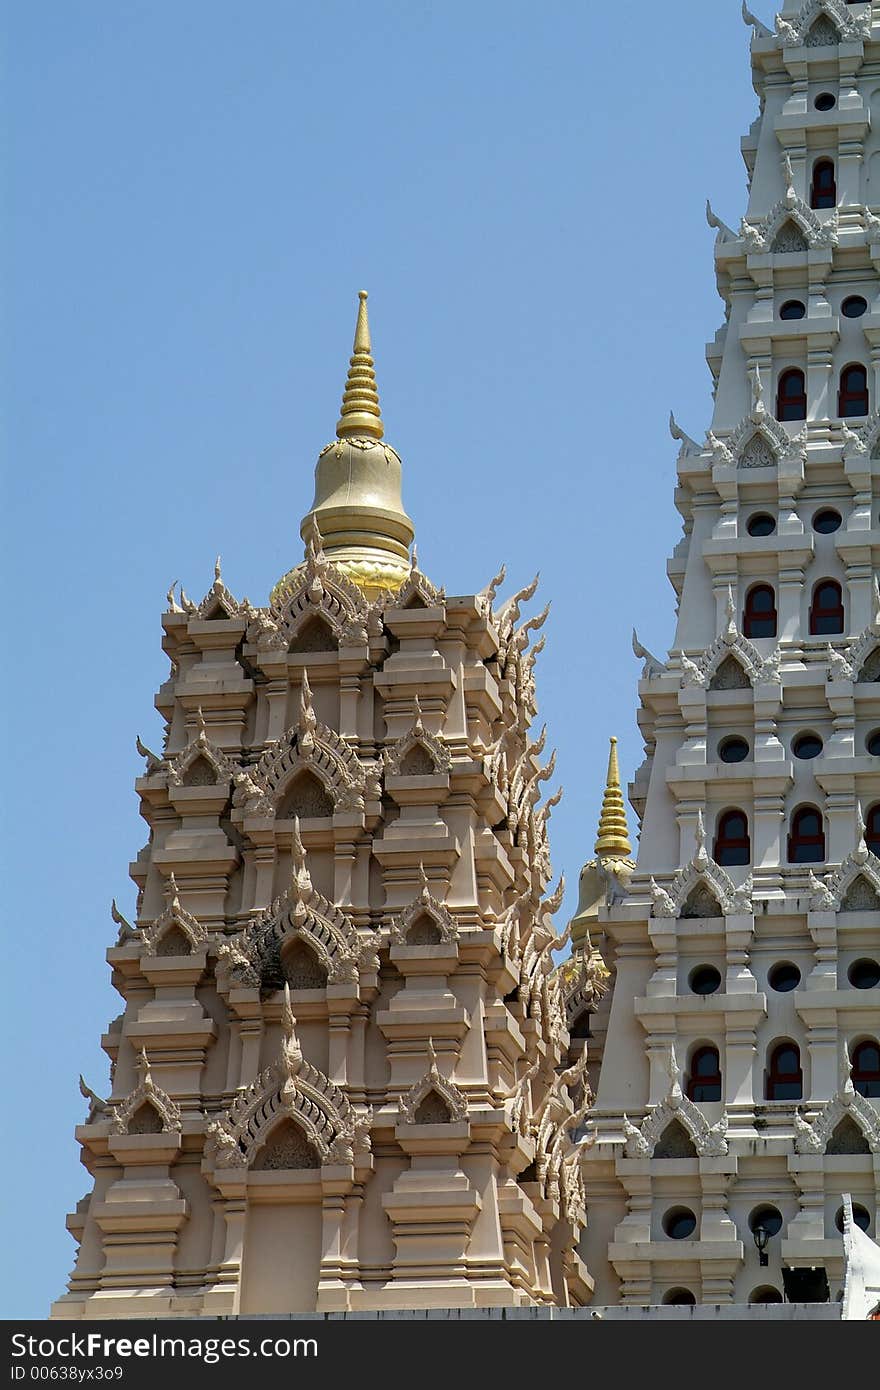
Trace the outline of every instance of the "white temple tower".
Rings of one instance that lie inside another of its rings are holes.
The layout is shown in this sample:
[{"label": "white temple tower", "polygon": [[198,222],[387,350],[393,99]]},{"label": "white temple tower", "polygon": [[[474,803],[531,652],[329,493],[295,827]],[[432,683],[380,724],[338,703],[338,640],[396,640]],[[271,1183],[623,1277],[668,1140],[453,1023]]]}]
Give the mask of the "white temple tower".
[{"label": "white temple tower", "polygon": [[601,952],[612,976],[589,1016],[591,1067],[602,1055],[585,1168],[589,1224],[581,1247],[596,1279],[596,1303],[811,1301],[837,1297],[842,1286],[843,1193],[852,1192],[855,1220],[877,1238],[880,1185],[880,566],[880,293],[880,4],[786,0],[773,31],[745,11],[760,113],[741,145],[749,177],[749,205],[737,231],[708,211],[725,322],[706,352],[715,385],[712,425],[701,445],[671,421],[679,449],[676,500],[685,528],[667,568],[678,601],[675,639],[665,662],[634,643],[643,666],[638,695],[646,758],[629,789],[641,828],[635,868],[628,861],[625,833],[586,866],[575,929],[583,951]]},{"label": "white temple tower", "polygon": [[150,839],[130,868],[139,890],[134,924],[113,908],[120,935],[106,955],[125,1007],[101,1040],[111,1060],[112,1093],[106,1101],[81,1082],[89,1116],[76,1132],[94,1185],[67,1222],[80,1247],[68,1291],[53,1307],[56,1318],[187,1316],[384,1309],[572,1305],[588,1302],[593,1284],[575,1249],[585,1220],[576,1130],[587,1108],[582,1061],[566,1066],[568,1031],[553,954],[565,944],[552,925],[563,887],[551,894],[547,823],[556,795],[539,804],[554,761],[540,762],[546,736],[529,736],[536,711],[534,669],[545,614],[520,620],[538,582],[499,602],[503,571],[479,594],[451,597],[420,572],[401,496],[401,458],[384,440],[363,292],[337,436],[318,457],[314,502],[303,523],[306,559],[279,582],[265,608],[234,598],[219,572],[199,605],[171,591],[162,621],[171,671],[155,700],[167,723],[162,755],[138,745],[147,763],[137,788]]}]

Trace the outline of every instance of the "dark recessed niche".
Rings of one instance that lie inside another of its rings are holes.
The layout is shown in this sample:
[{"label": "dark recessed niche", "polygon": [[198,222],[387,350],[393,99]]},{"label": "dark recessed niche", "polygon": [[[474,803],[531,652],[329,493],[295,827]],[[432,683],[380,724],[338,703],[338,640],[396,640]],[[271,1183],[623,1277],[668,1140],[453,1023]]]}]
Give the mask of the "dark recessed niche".
[{"label": "dark recessed niche", "polygon": [[796,989],[801,980],[801,971],[796,965],[790,962],[780,962],[772,967],[768,974],[768,983],[775,992],[789,992]]},{"label": "dark recessed niche", "polygon": [[848,981],[854,988],[863,989],[875,988],[880,982],[880,964],[876,961],[868,958],[864,958],[856,961],[851,964],[848,971]]},{"label": "dark recessed niche", "polygon": [[867,737],[865,743],[866,751],[872,756],[880,756],[880,729],[872,731]]},{"label": "dark recessed niche", "polygon": [[842,518],[839,512],[832,508],[824,508],[815,514],[812,522],[813,530],[821,534],[830,534],[836,532],[842,524]]},{"label": "dark recessed niche", "polygon": [[782,1215],[778,1209],[771,1205],[763,1205],[754,1209],[749,1216],[749,1229],[754,1233],[759,1226],[763,1227],[771,1237],[779,1233],[783,1224]]},{"label": "dark recessed niche", "polygon": [[691,1210],[683,1207],[676,1207],[667,1211],[663,1218],[663,1230],[668,1237],[675,1240],[681,1240],[686,1239],[693,1234],[697,1224],[695,1215]]},{"label": "dark recessed niche", "polygon": [[768,513],[758,513],[749,518],[747,525],[748,535],[755,537],[765,537],[774,533],[776,529],[776,520]]},{"label": "dark recessed niche", "polygon": [[806,315],[806,306],[802,301],[796,300],[790,300],[783,303],[780,309],[780,319],[787,321],[803,319]]},{"label": "dark recessed niche", "polygon": [[745,739],[738,737],[731,737],[724,740],[719,747],[719,759],[726,763],[738,763],[744,761],[748,758],[750,751],[749,745]]},{"label": "dark recessed niche", "polygon": [[822,112],[833,109],[836,105],[836,98],[831,92],[822,92],[817,95],[814,100],[814,108]]},{"label": "dark recessed niche", "polygon": [[689,976],[689,986],[692,992],[699,995],[711,995],[719,990],[721,983],[721,974],[716,967],[709,965],[702,965],[695,968]]},{"label": "dark recessed niche", "polygon": [[841,311],[843,315],[849,318],[858,318],[864,315],[868,309],[867,301],[860,295],[851,296],[844,300],[841,306]]},{"label": "dark recessed niche", "polygon": [[[853,1203],[852,1210],[854,1223],[863,1231],[867,1231],[871,1223],[870,1213],[864,1207],[857,1203]],[[844,1210],[842,1205],[838,1210],[835,1216],[835,1224],[838,1231],[842,1233],[844,1228]]]},{"label": "dark recessed niche", "polygon": [[800,735],[793,741],[792,748],[795,757],[802,760],[811,760],[819,756],[823,750],[823,741],[818,735],[811,733],[805,733]]}]

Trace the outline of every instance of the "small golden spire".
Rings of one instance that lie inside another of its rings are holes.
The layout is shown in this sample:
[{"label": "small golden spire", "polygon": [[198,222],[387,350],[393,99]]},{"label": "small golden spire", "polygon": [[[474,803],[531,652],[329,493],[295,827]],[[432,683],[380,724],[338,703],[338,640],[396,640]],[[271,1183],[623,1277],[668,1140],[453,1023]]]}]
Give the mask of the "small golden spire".
[{"label": "small golden spire", "polygon": [[632,852],[629,838],[625,806],[621,790],[616,737],[611,737],[606,786],[602,806],[595,849],[596,855],[601,859],[628,858]]},{"label": "small golden spire", "polygon": [[381,417],[371,347],[367,308],[367,291],[361,289],[353,349],[342,402],[341,416],[337,426],[337,436],[341,438],[365,436],[380,440],[384,433]]}]

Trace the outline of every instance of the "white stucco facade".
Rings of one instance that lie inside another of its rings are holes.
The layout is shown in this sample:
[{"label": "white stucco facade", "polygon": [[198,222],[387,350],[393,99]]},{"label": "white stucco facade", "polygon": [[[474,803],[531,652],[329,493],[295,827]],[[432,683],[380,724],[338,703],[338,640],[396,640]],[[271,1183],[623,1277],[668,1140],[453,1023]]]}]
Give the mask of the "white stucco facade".
[{"label": "white stucco facade", "polygon": [[[634,872],[591,908],[585,888],[578,916],[612,972],[611,987],[590,1021],[591,1074],[598,1078],[585,1166],[589,1224],[581,1249],[596,1280],[595,1303],[736,1302],[784,1296],[807,1300],[838,1295],[843,1283],[842,1194],[847,1191],[876,1239],[880,1166],[880,1090],[871,1077],[880,1025],[880,884],[880,633],[878,475],[880,412],[880,5],[818,1],[784,5],[774,32],[749,15],[753,77],[761,109],[742,145],[750,189],[742,225],[730,229],[708,208],[725,321],[706,353],[715,384],[713,415],[703,444],[671,421],[679,446],[676,503],[685,529],[667,567],[679,604],[674,642],[665,661],[636,646],[642,662],[639,719],[646,755],[629,789],[642,828]],[[770,1228],[763,1266],[752,1234],[755,1224]],[[753,596],[756,584],[770,589],[769,611]],[[707,1081],[692,1074],[702,1049]]]}]

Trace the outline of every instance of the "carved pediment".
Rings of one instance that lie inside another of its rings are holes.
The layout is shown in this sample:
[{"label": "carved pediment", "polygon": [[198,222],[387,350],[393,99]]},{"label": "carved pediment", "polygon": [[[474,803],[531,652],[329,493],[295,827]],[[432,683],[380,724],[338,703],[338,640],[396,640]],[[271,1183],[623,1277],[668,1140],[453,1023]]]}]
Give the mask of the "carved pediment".
[{"label": "carved pediment", "polygon": [[373,625],[372,608],[357,585],[326,558],[316,520],[312,517],[306,548],[305,562],[282,580],[273,592],[267,622],[254,624],[253,638],[272,649],[289,650],[303,630],[316,621],[323,623],[337,646],[357,646],[367,643],[369,630]]},{"label": "carved pediment", "polygon": [[[304,1060],[295,1031],[296,1021],[291,1010],[289,990],[285,987],[280,1056],[206,1128],[205,1156],[214,1169],[255,1167],[276,1168],[286,1151],[295,1167],[312,1166],[308,1159],[310,1150],[321,1163],[352,1163],[357,1154],[369,1152],[371,1113],[357,1114],[344,1094],[325,1074]],[[267,1155],[266,1146],[275,1144],[275,1152]]]},{"label": "carved pediment", "polygon": [[862,832],[855,850],[843,860],[839,868],[823,882],[810,872],[810,884],[812,891],[810,906],[812,911],[840,911],[873,910],[880,904],[880,861],[866,846]]},{"label": "carved pediment", "polygon": [[417,696],[415,700],[414,721],[412,727],[391,746],[383,751],[383,758],[387,774],[399,776],[449,774],[452,764],[451,754],[443,741],[427,730],[423,724],[420,705]]},{"label": "carved pediment", "polygon": [[669,1046],[666,1067],[670,1083],[666,1098],[647,1113],[640,1126],[633,1125],[625,1114],[622,1118],[625,1138],[624,1155],[630,1158],[643,1158],[655,1155],[657,1145],[668,1133],[670,1125],[678,1124],[691,1141],[698,1156],[723,1156],[728,1152],[726,1115],[711,1128],[697,1106],[682,1093],[680,1077],[674,1046]]},{"label": "carved pediment", "polygon": [[806,424],[793,436],[767,409],[763,400],[763,389],[760,374],[756,369],[752,377],[752,404],[749,414],[742,418],[730,434],[722,438],[709,431],[707,441],[716,463],[742,468],[774,467],[784,460],[792,459],[805,460],[807,436]]},{"label": "carved pediment", "polygon": [[857,15],[841,0],[806,0],[796,16],[787,18],[776,15],[777,36],[782,40],[784,48],[799,46],[812,47],[836,46],[843,42],[858,42],[871,36],[871,12]]},{"label": "carved pediment", "polygon": [[450,944],[457,942],[459,933],[458,923],[446,906],[431,893],[424,867],[420,865],[421,884],[419,893],[415,900],[390,922],[390,939],[392,944],[400,946]]},{"label": "carved pediment", "polygon": [[123,1135],[138,1133],[180,1132],[181,1127],[181,1114],[179,1106],[153,1079],[146,1051],[142,1049],[138,1062],[139,1082],[132,1092],[118,1105],[111,1107],[109,1113],[111,1133]]},{"label": "carved pediment", "polygon": [[[849,1085],[851,1089],[842,1091],[823,1106],[812,1123],[805,1120],[799,1111],[795,1111],[795,1144],[799,1154],[826,1153],[836,1134],[847,1125],[854,1126],[863,1136],[868,1149],[872,1153],[880,1153],[880,1116],[875,1108]],[[859,1147],[855,1144],[839,1151],[852,1152]]]},{"label": "carved pediment", "polygon": [[785,197],[777,202],[765,218],[756,223],[749,223],[744,217],[739,231],[749,254],[805,254],[808,250],[829,249],[837,246],[839,238],[839,214],[836,207],[824,222],[819,220],[813,209],[790,188]]},{"label": "carved pediment", "polygon": [[436,588],[430,580],[420,570],[418,564],[417,547],[413,545],[412,550],[410,572],[408,577],[396,592],[389,593],[386,599],[386,607],[406,608],[430,607],[445,602],[445,590]]},{"label": "carved pediment", "polygon": [[[698,686],[706,690],[740,688],[764,682],[780,683],[779,650],[766,659],[762,657],[752,642],[738,632],[731,597],[728,612],[728,622],[726,628],[712,643],[698,660],[694,661],[683,655],[681,660],[682,670],[681,687]],[[735,663],[742,673],[742,679],[737,679],[730,663]]]},{"label": "carved pediment", "polygon": [[168,879],[169,903],[162,913],[151,925],[142,927],[140,932],[144,953],[151,956],[188,955],[198,950],[208,939],[208,932],[198,919],[182,907],[173,873]]},{"label": "carved pediment", "polygon": [[254,768],[236,775],[232,806],[243,808],[246,814],[258,813],[278,815],[283,806],[285,795],[301,774],[307,773],[323,786],[334,811],[364,811],[365,799],[377,799],[381,794],[377,772],[362,765],[354,750],[343,737],[317,721],[312,709],[307,677],[304,672],[300,717],[297,724],[287,731],[282,739],[269,745]]},{"label": "carved pediment", "polygon": [[215,567],[215,576],[213,585],[196,609],[197,618],[213,620],[239,617],[242,608],[222,580],[220,559],[218,555]]},{"label": "carved pediment", "polygon": [[235,769],[226,754],[209,739],[202,711],[200,706],[197,712],[197,729],[196,736],[187,747],[168,762],[168,784],[175,787],[226,783]]},{"label": "carved pediment", "polygon": [[739,915],[752,913],[753,878],[750,873],[741,886],[737,887],[723,867],[717,864],[708,854],[702,812],[698,816],[695,854],[690,862],[678,870],[668,889],[663,889],[652,877],[650,885],[653,903],[652,914],[655,918],[677,918],[683,916],[691,904],[691,909],[686,915],[696,915],[692,908],[696,895],[704,892],[717,903],[719,911],[707,915]]},{"label": "carved pediment", "polygon": [[467,1099],[455,1084],[443,1076],[438,1067],[432,1039],[428,1039],[428,1069],[408,1092],[399,1097],[399,1122],[406,1125],[448,1123],[456,1123],[467,1119]]},{"label": "carved pediment", "polygon": [[880,406],[871,413],[860,429],[854,431],[843,421],[841,427],[844,438],[844,458],[874,459],[880,456]]}]

